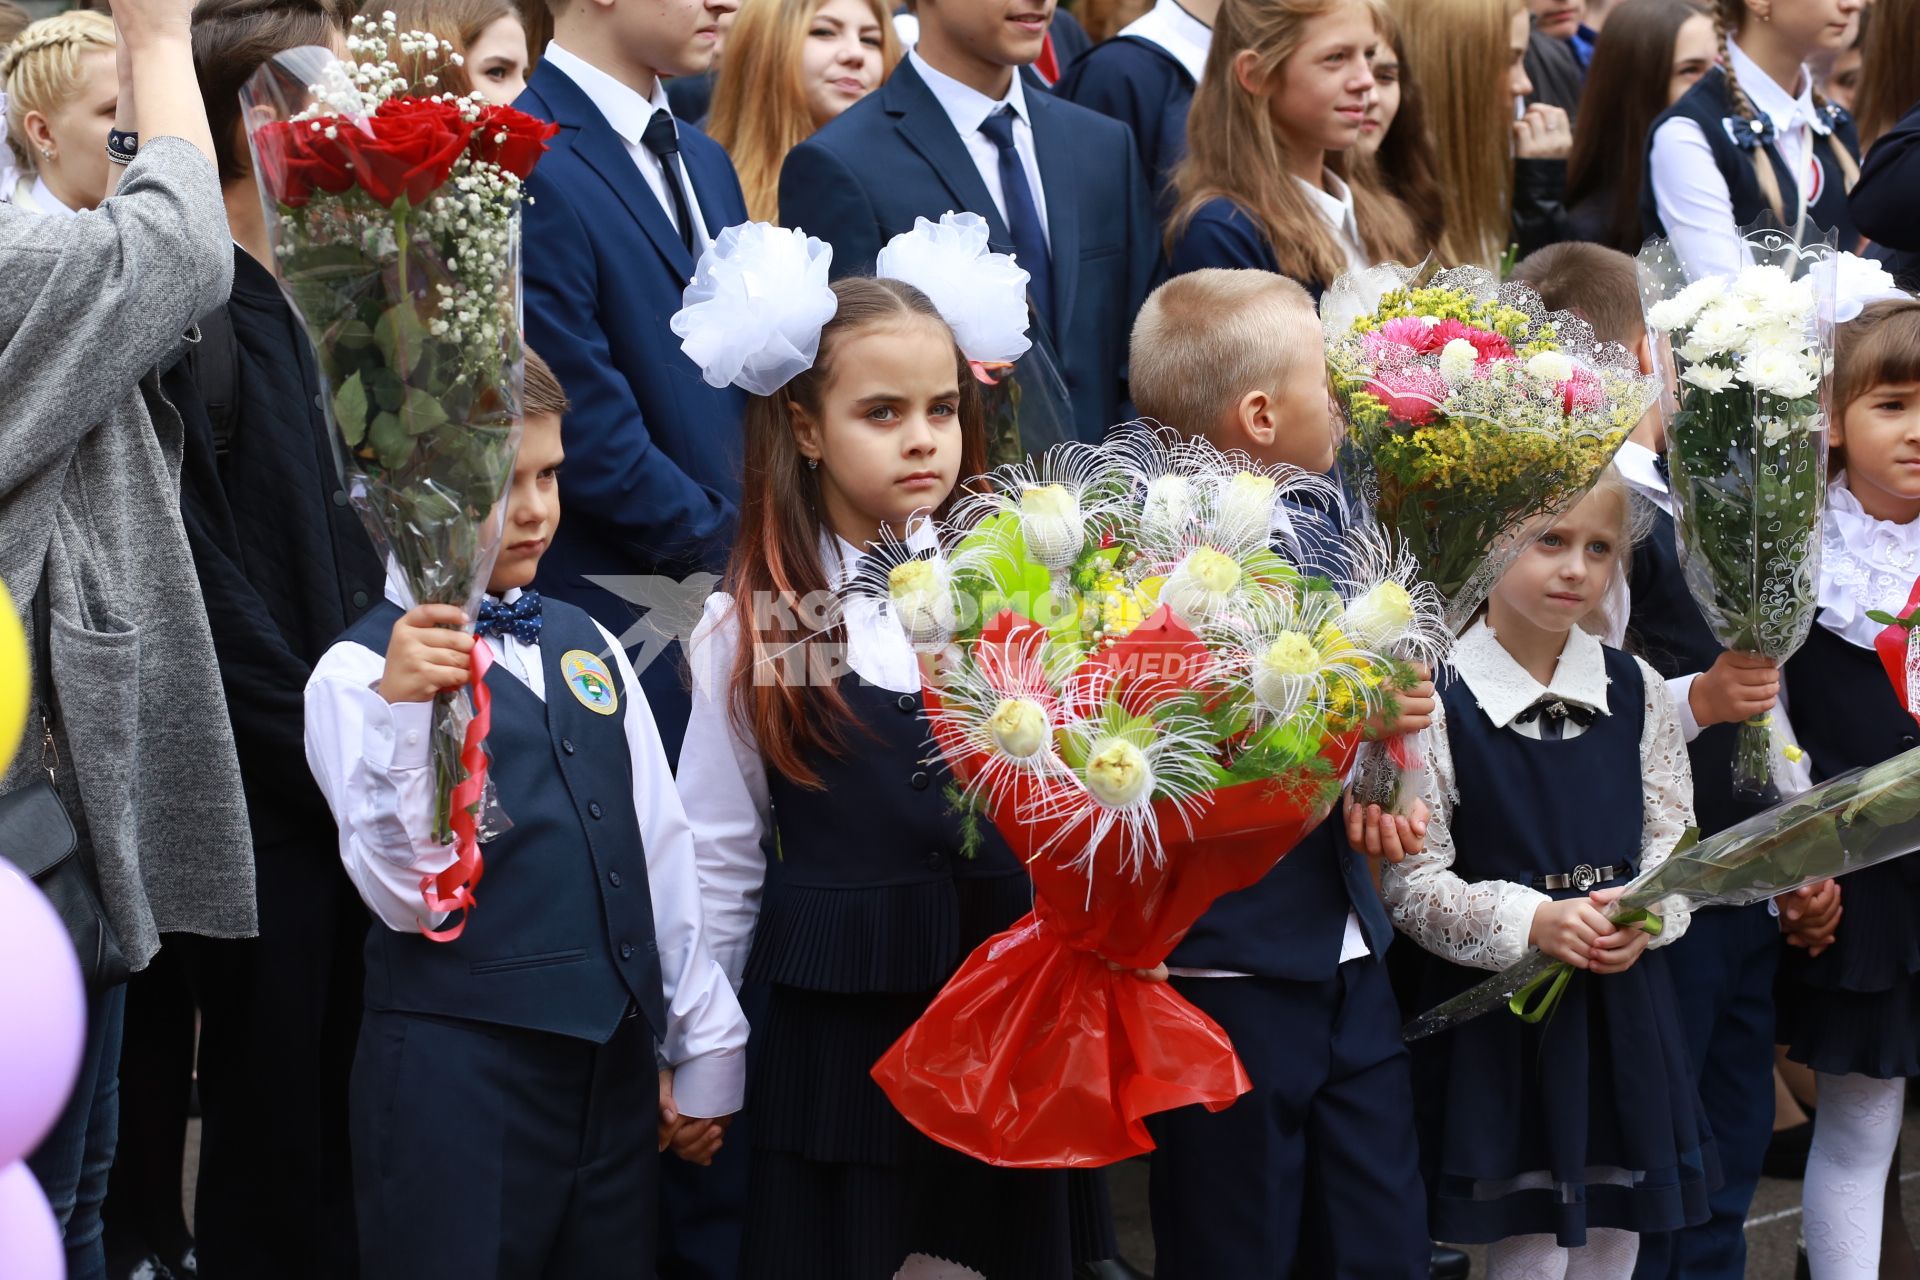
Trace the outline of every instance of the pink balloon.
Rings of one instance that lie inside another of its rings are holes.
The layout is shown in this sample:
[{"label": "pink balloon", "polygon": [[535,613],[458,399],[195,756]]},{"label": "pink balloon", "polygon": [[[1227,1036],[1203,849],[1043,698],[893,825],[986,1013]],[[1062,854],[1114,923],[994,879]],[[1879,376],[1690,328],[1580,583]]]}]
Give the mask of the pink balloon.
[{"label": "pink balloon", "polygon": [[64,1280],[66,1273],[62,1236],[54,1214],[36,1180],[23,1161],[0,1168],[0,1275],[12,1280]]},{"label": "pink balloon", "polygon": [[33,884],[7,863],[0,860],[0,1166],[6,1166],[32,1152],[58,1118],[74,1083],[83,1052],[86,1009],[82,980],[68,933],[52,906]]}]

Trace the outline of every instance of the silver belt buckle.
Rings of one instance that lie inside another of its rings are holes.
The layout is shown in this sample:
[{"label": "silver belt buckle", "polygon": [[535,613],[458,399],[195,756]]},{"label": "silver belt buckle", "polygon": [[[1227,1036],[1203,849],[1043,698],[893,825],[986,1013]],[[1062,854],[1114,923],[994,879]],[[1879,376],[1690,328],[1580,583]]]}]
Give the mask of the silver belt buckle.
[{"label": "silver belt buckle", "polygon": [[1588,864],[1580,864],[1574,868],[1569,877],[1571,886],[1582,893],[1591,889],[1598,881],[1598,873],[1594,867]]}]

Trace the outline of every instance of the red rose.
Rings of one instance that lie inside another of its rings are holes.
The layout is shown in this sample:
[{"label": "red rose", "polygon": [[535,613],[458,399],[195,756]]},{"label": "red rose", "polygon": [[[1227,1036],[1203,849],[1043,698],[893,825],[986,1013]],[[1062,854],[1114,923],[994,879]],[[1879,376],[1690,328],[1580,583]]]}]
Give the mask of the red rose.
[{"label": "red rose", "polygon": [[343,127],[341,121],[328,117],[312,121],[275,121],[255,130],[252,140],[262,186],[277,203],[294,209],[305,205],[316,190],[339,194],[355,185],[351,163],[337,140],[325,137],[326,129]]},{"label": "red rose", "polygon": [[466,148],[474,126],[462,118],[459,107],[452,102],[415,98],[397,98],[385,101],[363,127],[341,126],[340,141],[353,160],[355,181],[371,198],[381,205],[392,206],[404,195],[410,206],[420,206],[442,185]]},{"label": "red rose", "polygon": [[484,109],[472,136],[471,149],[475,160],[496,165],[525,180],[547,148],[547,141],[558,132],[558,125],[532,116],[511,107],[489,106]]}]

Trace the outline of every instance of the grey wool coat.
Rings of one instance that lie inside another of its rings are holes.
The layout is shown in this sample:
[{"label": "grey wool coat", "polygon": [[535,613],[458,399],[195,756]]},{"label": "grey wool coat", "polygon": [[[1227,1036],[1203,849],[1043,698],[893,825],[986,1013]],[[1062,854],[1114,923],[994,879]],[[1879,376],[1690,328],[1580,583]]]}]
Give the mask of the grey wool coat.
[{"label": "grey wool coat", "polygon": [[[63,752],[56,784],[83,833],[108,914],[130,963],[143,968],[170,930],[233,938],[257,932],[252,850],[236,755],[208,624],[179,510],[182,419],[160,392],[156,375],[182,353],[196,319],[224,301],[231,287],[232,249],[215,168],[197,149],[176,138],[145,142],[112,199],[71,219],[44,218],[0,204],[0,574],[29,633],[36,694],[51,684]],[[41,766],[37,717],[0,793],[27,783]],[[49,644],[34,634],[30,603],[44,580],[49,594]]]}]

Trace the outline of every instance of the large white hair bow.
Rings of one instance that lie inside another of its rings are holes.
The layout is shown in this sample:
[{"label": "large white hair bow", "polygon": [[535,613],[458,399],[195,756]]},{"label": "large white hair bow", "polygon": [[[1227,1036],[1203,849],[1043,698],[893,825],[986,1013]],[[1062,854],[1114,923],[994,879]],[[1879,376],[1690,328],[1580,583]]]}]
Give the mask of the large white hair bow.
[{"label": "large white hair bow", "polygon": [[978,214],[947,212],[937,223],[918,217],[913,230],[894,237],[877,255],[875,275],[909,283],[925,293],[952,329],[959,347],[969,360],[986,363],[1014,361],[1030,348],[1026,291],[1030,276],[1011,256],[990,251],[988,225]]},{"label": "large white hair bow", "polygon": [[682,340],[682,351],[701,369],[705,382],[717,388],[733,384],[753,394],[769,395],[815,363],[822,328],[837,310],[837,299],[828,283],[832,246],[797,229],[784,229],[765,223],[748,223],[724,229],[699,261],[694,278],[684,292],[682,309],[671,318],[670,327]]}]

